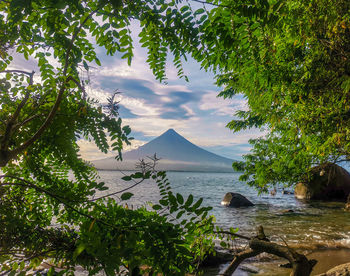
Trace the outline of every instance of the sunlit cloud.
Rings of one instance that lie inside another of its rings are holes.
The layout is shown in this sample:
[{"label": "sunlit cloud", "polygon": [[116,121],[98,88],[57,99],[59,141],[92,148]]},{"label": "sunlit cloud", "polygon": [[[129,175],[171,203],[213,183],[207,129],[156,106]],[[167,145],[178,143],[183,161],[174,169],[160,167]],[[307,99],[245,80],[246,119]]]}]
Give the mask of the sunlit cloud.
[{"label": "sunlit cloud", "polygon": [[[81,157],[85,160],[89,161],[101,159],[111,157],[113,157],[117,156],[117,152],[110,151],[106,154],[101,152],[97,147],[94,142],[85,140],[84,141],[83,139],[78,141],[78,145],[80,149],[79,153]],[[147,142],[135,139],[130,141],[132,145],[128,145],[124,144],[123,147],[123,152],[126,152],[137,148],[145,144]],[[110,139],[108,138],[109,143],[110,143]]]},{"label": "sunlit cloud", "polygon": [[[136,138],[132,144],[132,148],[136,148],[141,145],[160,135],[171,127],[195,144],[227,157],[236,158],[249,151],[250,147],[248,143],[249,139],[256,138],[265,133],[255,129],[234,133],[226,128],[226,124],[233,119],[236,111],[249,109],[243,96],[238,96],[231,99],[218,98],[217,95],[221,89],[214,85],[215,80],[212,73],[200,70],[200,65],[189,58],[189,62],[183,62],[184,71],[191,81],[189,83],[177,76],[177,70],[172,64],[170,55],[167,64],[166,72],[168,84],[160,83],[155,77],[146,62],[147,58],[147,51],[138,44],[139,25],[133,23],[131,26],[132,34],[135,44],[132,65],[128,66],[126,60],[121,60],[119,55],[112,57],[105,55],[105,50],[97,47],[97,52],[102,64],[101,68],[92,63],[88,74],[82,71],[82,76],[91,81],[86,88],[90,97],[98,100],[100,104],[107,104],[107,99],[117,91],[122,92],[115,97],[120,106],[119,112],[124,125],[129,125],[132,130],[131,136]],[[99,152],[93,142],[80,140],[79,144],[82,157],[87,160],[92,160],[115,156],[114,152],[110,152],[106,155]],[[27,61],[19,55],[15,54],[16,61],[13,65],[16,69],[38,70],[36,62],[32,57]],[[132,149],[128,146],[125,150]]]},{"label": "sunlit cloud", "polygon": [[211,114],[215,115],[219,115],[223,116],[228,115],[232,115],[239,110],[247,111],[248,110],[248,106],[246,101],[243,97],[238,95],[232,99],[224,99],[221,97],[217,97],[218,93],[215,91],[209,91],[203,95],[201,101],[198,107],[202,110],[208,110],[213,112]]}]

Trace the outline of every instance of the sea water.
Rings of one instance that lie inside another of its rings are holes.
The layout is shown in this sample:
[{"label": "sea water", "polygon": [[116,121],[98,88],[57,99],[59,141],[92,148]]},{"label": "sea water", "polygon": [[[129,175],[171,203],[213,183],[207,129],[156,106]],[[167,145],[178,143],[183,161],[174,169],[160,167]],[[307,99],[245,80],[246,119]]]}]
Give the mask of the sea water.
[{"label": "sea water", "polygon": [[[213,208],[210,213],[216,217],[216,223],[223,228],[238,227],[239,233],[248,236],[254,236],[256,232],[256,227],[260,225],[264,227],[266,235],[273,241],[303,246],[336,248],[341,247],[350,247],[350,212],[344,211],[344,203],[335,202],[327,203],[314,201],[308,202],[297,200],[294,195],[282,194],[282,190],[278,189],[275,196],[268,194],[258,195],[257,190],[238,180],[240,173],[211,173],[189,172],[168,172],[167,175],[174,193],[181,193],[185,198],[191,193],[196,200],[203,198],[203,206],[212,206]],[[148,202],[157,203],[160,197],[158,187],[154,181],[144,181],[128,191],[135,195],[126,203],[131,207],[148,206]],[[101,180],[106,182],[109,188],[107,192],[96,194],[97,197],[107,193],[117,192],[135,183],[127,182],[121,180],[121,176],[132,172],[106,171],[99,171]],[[252,207],[234,208],[222,206],[221,202],[226,192],[236,192],[242,194],[256,205]],[[121,194],[113,196],[118,200]]]}]

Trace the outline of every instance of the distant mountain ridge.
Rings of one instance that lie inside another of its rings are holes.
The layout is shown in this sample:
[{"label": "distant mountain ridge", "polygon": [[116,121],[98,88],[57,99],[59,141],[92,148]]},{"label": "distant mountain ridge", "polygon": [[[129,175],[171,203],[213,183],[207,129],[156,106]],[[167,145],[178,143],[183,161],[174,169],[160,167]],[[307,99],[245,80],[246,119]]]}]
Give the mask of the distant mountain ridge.
[{"label": "distant mountain ridge", "polygon": [[109,158],[98,160],[92,162],[97,169],[112,170],[120,169],[121,170],[135,170],[135,164],[141,159],[147,159],[147,157],[157,155],[157,157],[161,159],[158,163],[157,168],[159,170],[176,171],[193,171],[216,172],[233,172],[232,165],[233,160],[228,158],[223,157],[205,150],[195,145],[176,132],[174,129],[169,129],[161,135],[135,150],[132,150],[123,154],[123,162],[117,161],[113,158]]}]

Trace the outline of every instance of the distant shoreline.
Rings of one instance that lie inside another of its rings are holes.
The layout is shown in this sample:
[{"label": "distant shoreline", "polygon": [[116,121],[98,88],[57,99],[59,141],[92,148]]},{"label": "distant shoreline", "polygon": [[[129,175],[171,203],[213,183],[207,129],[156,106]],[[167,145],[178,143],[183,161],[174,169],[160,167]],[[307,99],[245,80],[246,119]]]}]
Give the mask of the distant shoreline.
[{"label": "distant shoreline", "polygon": [[[232,172],[224,171],[201,171],[183,170],[156,170],[158,171],[175,172],[186,172],[203,173],[228,173],[226,174],[234,173],[234,174],[238,173],[242,173],[242,171],[236,171],[232,170]],[[114,169],[116,170],[110,169],[98,169],[96,168],[97,171],[106,171],[115,172],[122,171],[135,172],[139,170],[121,169]]]}]

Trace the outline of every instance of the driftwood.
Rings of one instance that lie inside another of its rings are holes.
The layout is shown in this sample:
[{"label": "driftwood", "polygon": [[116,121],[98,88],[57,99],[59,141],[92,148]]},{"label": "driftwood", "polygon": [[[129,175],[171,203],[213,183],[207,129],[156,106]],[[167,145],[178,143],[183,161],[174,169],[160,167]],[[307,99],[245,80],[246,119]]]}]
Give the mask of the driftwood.
[{"label": "driftwood", "polygon": [[296,251],[287,246],[283,246],[269,241],[265,235],[262,225],[258,228],[258,232],[257,236],[250,238],[249,243],[249,248],[235,255],[231,263],[226,269],[223,274],[223,275],[227,276],[232,275],[235,270],[237,269],[241,262],[248,258],[254,257],[262,253],[267,253],[272,254],[284,258],[288,260],[292,269],[290,276],[309,276],[313,268],[317,262],[316,260],[308,260],[305,255],[297,253]]}]

